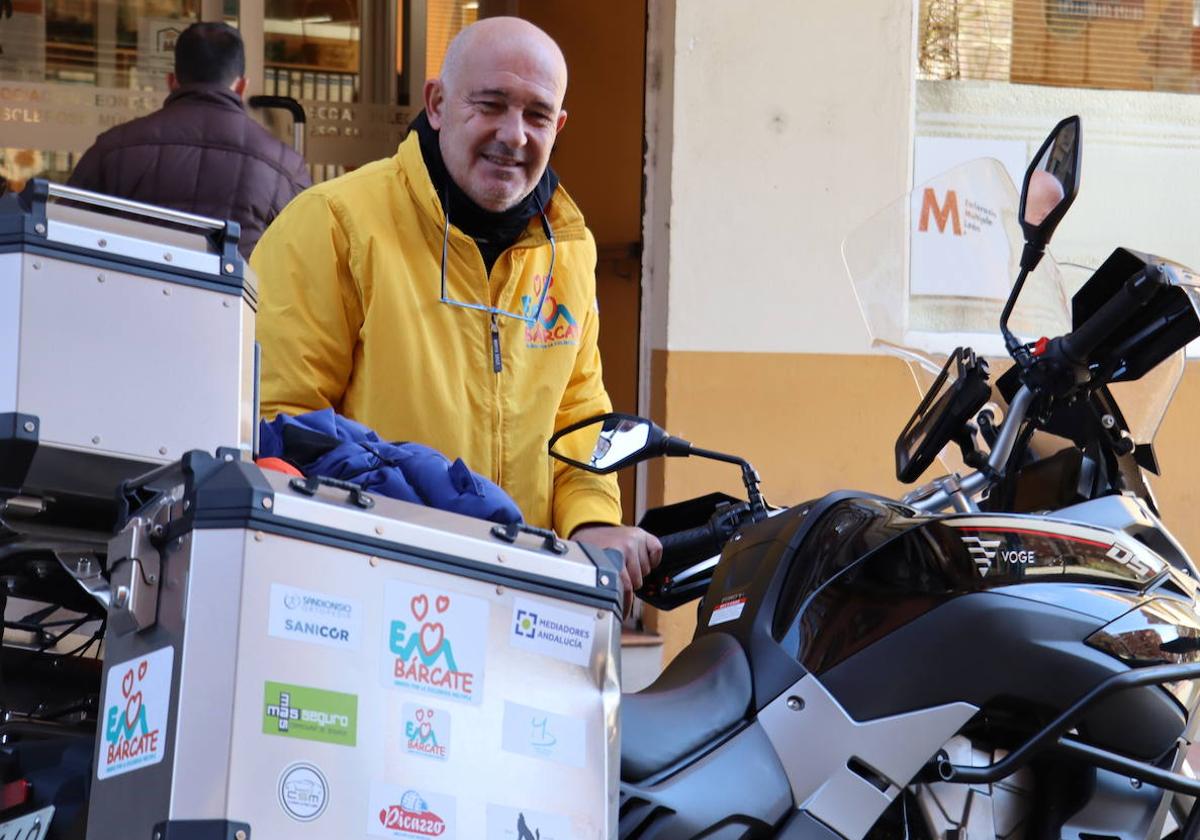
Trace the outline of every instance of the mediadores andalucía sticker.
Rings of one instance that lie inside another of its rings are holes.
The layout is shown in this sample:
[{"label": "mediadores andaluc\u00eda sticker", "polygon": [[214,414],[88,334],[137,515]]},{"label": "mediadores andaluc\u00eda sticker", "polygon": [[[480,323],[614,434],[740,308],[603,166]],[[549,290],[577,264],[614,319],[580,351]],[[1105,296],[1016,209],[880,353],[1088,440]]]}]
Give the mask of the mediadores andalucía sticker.
[{"label": "mediadores andaluc\u00eda sticker", "polygon": [[173,660],[173,648],[165,647],[144,656],[115,664],[109,669],[104,696],[103,740],[97,759],[97,778],[105,779],[155,764],[162,760],[166,751],[167,729],[170,703]]},{"label": "mediadores andaluc\u00eda sticker", "polygon": [[385,611],[388,633],[383,678],[385,685],[407,689],[429,695],[477,704],[481,702],[486,655],[489,603],[482,599],[399,581],[388,581],[385,592]]},{"label": "mediadores andaluc\u00eda sticker", "polygon": [[591,659],[595,628],[595,613],[570,611],[516,597],[514,605],[510,642],[513,646],[586,667]]}]

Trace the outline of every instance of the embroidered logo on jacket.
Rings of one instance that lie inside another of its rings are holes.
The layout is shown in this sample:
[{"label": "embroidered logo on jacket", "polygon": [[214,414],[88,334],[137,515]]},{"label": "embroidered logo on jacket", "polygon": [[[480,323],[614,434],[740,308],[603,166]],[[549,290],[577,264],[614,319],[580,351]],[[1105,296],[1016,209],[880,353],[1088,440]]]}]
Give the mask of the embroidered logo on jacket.
[{"label": "embroidered logo on jacket", "polygon": [[[566,304],[559,303],[555,295],[548,292],[534,323],[525,325],[526,346],[532,349],[542,349],[558,346],[578,344],[581,328]],[[541,296],[545,279],[542,275],[535,275],[534,293],[530,295],[523,295],[521,299],[522,313],[527,318],[535,317],[534,311]],[[553,292],[555,282],[552,277],[549,282]]]}]

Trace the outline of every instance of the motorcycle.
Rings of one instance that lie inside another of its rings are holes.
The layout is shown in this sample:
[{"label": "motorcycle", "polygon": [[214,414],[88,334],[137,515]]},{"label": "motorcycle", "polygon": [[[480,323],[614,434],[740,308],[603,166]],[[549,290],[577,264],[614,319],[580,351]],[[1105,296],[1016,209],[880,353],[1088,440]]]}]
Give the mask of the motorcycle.
[{"label": "motorcycle", "polygon": [[[699,599],[696,636],[650,687],[621,699],[621,838],[1042,838],[1194,838],[1200,835],[1199,783],[1185,760],[1196,733],[1200,650],[1197,567],[1159,518],[1146,475],[1158,470],[1151,440],[1183,368],[1184,346],[1200,334],[1200,277],[1171,261],[1119,247],[1073,296],[1070,309],[1046,245],[1079,191],[1082,126],[1073,116],[1051,131],[1027,170],[1019,196],[999,162],[979,160],[923,185],[846,242],[843,253],[874,340],[911,361],[929,388],[895,444],[896,477],[912,484],[941,456],[957,468],[899,499],[845,490],[779,510],[765,503],[754,467],[736,456],[700,449],[641,418],[611,413],[563,429],[550,442],[551,455],[582,469],[605,474],[654,457],[708,457],[740,465],[747,499],[713,495],[649,513],[642,526],[661,535],[664,559],[639,592],[649,604],[670,611]],[[921,271],[951,264],[970,265],[966,294]],[[955,253],[931,251],[923,234],[965,227]],[[973,334],[979,351],[961,345],[928,375],[947,337]]]}]

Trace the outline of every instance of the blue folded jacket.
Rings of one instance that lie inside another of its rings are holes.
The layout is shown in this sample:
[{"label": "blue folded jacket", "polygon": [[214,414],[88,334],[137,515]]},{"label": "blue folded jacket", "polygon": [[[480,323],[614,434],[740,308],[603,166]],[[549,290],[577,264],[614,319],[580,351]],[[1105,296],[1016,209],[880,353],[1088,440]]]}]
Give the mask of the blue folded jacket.
[{"label": "blue folded jacket", "polygon": [[322,476],[354,482],[367,491],[394,498],[505,524],[521,523],[523,515],[509,495],[493,482],[472,472],[461,459],[451,461],[439,452],[427,446],[412,442],[394,443],[382,441],[374,431],[329,409],[325,409],[297,416],[279,415],[272,421],[261,421],[259,456],[281,458],[294,464],[307,476]]}]

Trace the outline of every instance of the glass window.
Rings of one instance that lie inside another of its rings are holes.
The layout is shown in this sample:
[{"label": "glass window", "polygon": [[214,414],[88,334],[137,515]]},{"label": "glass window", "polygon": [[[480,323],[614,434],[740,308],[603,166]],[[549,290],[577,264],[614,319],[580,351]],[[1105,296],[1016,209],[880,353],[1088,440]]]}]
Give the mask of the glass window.
[{"label": "glass window", "polygon": [[173,67],[174,38],[197,18],[199,0],[12,0],[13,14],[0,17],[0,135],[4,138],[0,153],[0,177],[8,189],[21,189],[28,179],[40,176],[64,182],[78,157],[103,129],[157,109],[166,93],[166,75]]},{"label": "glass window", "polygon": [[1195,93],[1200,91],[1200,29],[1197,25],[1199,3],[1180,0],[921,0],[918,37],[918,74],[922,80],[973,79],[1060,86]]}]

